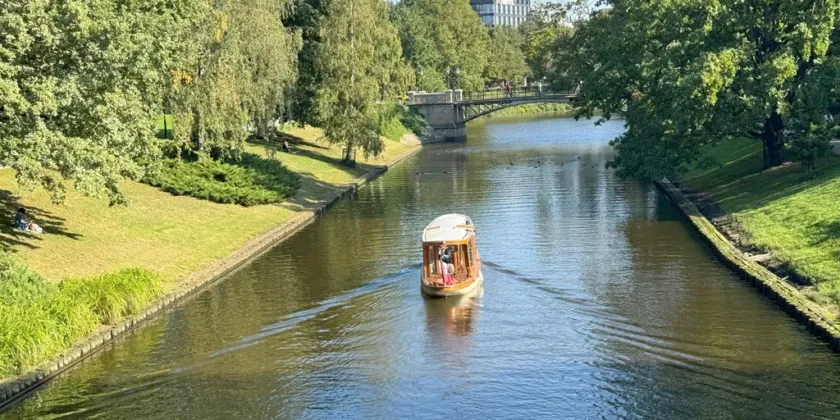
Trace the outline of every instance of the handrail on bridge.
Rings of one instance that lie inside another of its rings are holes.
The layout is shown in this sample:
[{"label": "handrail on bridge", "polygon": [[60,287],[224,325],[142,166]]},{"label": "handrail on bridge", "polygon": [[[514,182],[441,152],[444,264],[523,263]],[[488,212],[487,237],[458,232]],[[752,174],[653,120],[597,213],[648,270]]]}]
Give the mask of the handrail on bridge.
[{"label": "handrail on bridge", "polygon": [[556,92],[545,86],[530,86],[526,87],[517,87],[509,89],[503,88],[492,88],[472,91],[450,90],[443,92],[428,93],[424,92],[410,92],[408,104],[414,104],[419,105],[433,103],[457,103],[483,101],[491,100],[496,101],[508,99],[529,98],[540,98],[573,97],[577,93],[574,91],[564,91]]},{"label": "handrail on bridge", "polygon": [[511,89],[499,88],[494,88],[470,91],[464,91],[462,97],[462,101],[492,100],[497,99],[510,99],[534,97],[546,97],[569,96],[574,96],[576,92],[572,91],[563,91],[555,92],[546,86],[529,86],[527,87],[515,87]]}]

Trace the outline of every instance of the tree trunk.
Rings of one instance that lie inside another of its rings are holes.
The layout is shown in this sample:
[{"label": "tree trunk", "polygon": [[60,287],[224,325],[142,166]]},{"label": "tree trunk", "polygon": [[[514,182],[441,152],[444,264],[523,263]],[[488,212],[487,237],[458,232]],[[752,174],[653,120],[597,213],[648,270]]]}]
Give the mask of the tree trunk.
[{"label": "tree trunk", "polygon": [[350,166],[355,166],[355,155],[352,144],[348,144],[345,149],[343,155],[344,155],[342,160],[345,165]]},{"label": "tree trunk", "polygon": [[197,109],[193,109],[193,119],[191,131],[191,139],[194,150],[202,150],[201,121],[201,117],[200,113]]},{"label": "tree trunk", "polygon": [[764,149],[764,169],[783,164],[782,151],[784,144],[784,122],[781,116],[775,111],[765,120],[762,138]]}]

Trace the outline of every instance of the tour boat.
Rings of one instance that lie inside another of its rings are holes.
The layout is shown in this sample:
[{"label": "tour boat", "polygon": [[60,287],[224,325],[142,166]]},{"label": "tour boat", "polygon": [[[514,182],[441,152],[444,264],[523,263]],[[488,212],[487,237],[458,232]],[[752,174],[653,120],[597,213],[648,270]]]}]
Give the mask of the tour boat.
[{"label": "tour boat", "polygon": [[[463,295],[469,293],[479,287],[483,281],[481,270],[481,263],[476,246],[476,235],[473,223],[469,217],[459,214],[447,214],[439,217],[432,221],[425,229],[422,236],[423,250],[423,264],[421,278],[421,288],[424,293],[431,296],[440,297]],[[441,258],[448,251],[449,256]],[[443,263],[444,259],[450,263]]]}]

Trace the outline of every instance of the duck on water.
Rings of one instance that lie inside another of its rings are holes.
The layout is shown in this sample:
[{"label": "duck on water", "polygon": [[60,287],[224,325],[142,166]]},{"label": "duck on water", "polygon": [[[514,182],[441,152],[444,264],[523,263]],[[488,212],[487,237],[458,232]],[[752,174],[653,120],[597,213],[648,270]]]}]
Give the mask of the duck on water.
[{"label": "duck on water", "polygon": [[442,297],[464,295],[476,289],[483,281],[481,270],[481,262],[476,246],[476,237],[475,228],[471,219],[465,215],[457,214],[448,214],[439,217],[432,221],[424,230],[422,238],[423,256],[423,264],[421,276],[421,290],[429,296]]}]

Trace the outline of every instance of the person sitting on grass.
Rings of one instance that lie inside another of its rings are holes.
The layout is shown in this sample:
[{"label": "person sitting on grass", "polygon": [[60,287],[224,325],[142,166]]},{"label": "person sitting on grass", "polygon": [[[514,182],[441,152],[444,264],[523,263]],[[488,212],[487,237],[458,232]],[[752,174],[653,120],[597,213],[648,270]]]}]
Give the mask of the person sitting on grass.
[{"label": "person sitting on grass", "polygon": [[18,209],[14,219],[14,227],[17,229],[29,232],[36,233],[43,233],[43,229],[38,225],[33,222],[26,219],[26,211],[23,207]]},{"label": "person sitting on grass", "polygon": [[281,150],[284,152],[294,154],[298,153],[297,152],[291,148],[286,140],[284,140],[281,146]]}]

